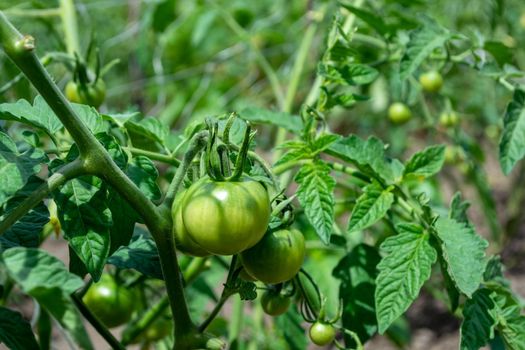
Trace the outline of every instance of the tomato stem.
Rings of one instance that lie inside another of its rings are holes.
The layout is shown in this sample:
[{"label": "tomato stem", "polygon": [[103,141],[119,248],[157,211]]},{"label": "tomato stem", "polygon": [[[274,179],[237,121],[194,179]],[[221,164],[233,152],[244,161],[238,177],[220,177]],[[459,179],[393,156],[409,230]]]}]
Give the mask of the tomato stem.
[{"label": "tomato stem", "polygon": [[76,306],[81,313],[84,317],[97,331],[106,341],[114,349],[121,350],[125,350],[124,345],[119,342],[112,334],[92,313],[86,306],[83,302],[80,297],[73,293],[71,296]]}]

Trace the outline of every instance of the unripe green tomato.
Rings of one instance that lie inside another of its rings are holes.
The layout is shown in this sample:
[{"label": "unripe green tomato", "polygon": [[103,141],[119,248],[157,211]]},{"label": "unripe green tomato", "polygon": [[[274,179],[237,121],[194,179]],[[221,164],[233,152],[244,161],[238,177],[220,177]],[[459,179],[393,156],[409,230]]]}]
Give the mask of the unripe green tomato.
[{"label": "unripe green tomato", "polygon": [[445,112],[441,113],[439,121],[442,126],[447,127],[452,127],[457,125],[459,121],[459,119],[457,115],[454,111],[449,111],[451,112]]},{"label": "unripe green tomato", "polygon": [[242,178],[236,181],[224,181],[218,182],[205,177],[190,186],[183,198],[182,213],[183,222],[191,239],[205,250],[213,254],[222,255],[229,255],[236,254],[255,245],[264,235],[269,223],[271,208],[268,194],[263,184],[248,178]]},{"label": "unripe green tomato", "polygon": [[396,103],[391,104],[388,110],[388,116],[391,121],[396,124],[401,124],[405,123],[411,119],[412,118],[412,114],[409,108],[403,103],[399,102],[394,102]]},{"label": "unripe green tomato", "polygon": [[172,215],[173,227],[172,231],[175,241],[177,249],[184,253],[188,255],[194,256],[201,257],[209,256],[211,254],[205,250],[193,241],[189,235],[185,226],[183,222],[182,213],[182,203],[184,195],[186,191],[183,191],[179,194],[178,194],[172,206]]},{"label": "unripe green tomato", "polygon": [[275,284],[287,281],[294,277],[299,271],[304,260],[305,252],[305,243],[304,238],[301,232],[295,229],[289,230],[285,229],[267,233],[255,246],[242,252],[240,256],[243,265],[249,274],[260,281],[269,284]]},{"label": "unripe green tomato", "polygon": [[434,93],[438,92],[441,88],[443,84],[443,79],[440,73],[436,71],[429,71],[420,75],[419,80],[424,91]]},{"label": "unripe green tomato", "polygon": [[86,104],[97,108],[104,102],[106,94],[106,87],[104,81],[99,78],[95,84],[90,83],[83,88],[78,84],[72,80],[68,82],[65,88],[65,94],[67,98],[70,102],[82,104]]},{"label": "unripe green tomato", "polygon": [[103,274],[100,280],[96,283],[92,284],[83,298],[83,301],[87,307],[106,327],[111,328],[116,327],[125,323],[129,322],[134,311],[137,305],[135,292],[123,286],[117,284],[113,277],[108,274]]},{"label": "unripe green tomato", "polygon": [[445,149],[445,155],[444,153],[445,163],[447,164],[454,165],[452,164],[457,164],[459,158],[458,153],[457,147],[448,145]]},{"label": "unripe green tomato", "polygon": [[269,315],[273,316],[277,316],[285,313],[288,309],[291,303],[290,297],[282,295],[280,293],[265,291],[261,298],[261,304],[264,312]]},{"label": "unripe green tomato", "polygon": [[310,327],[309,332],[309,336],[313,343],[319,346],[324,346],[332,343],[335,338],[336,333],[335,329],[332,325],[318,321]]}]

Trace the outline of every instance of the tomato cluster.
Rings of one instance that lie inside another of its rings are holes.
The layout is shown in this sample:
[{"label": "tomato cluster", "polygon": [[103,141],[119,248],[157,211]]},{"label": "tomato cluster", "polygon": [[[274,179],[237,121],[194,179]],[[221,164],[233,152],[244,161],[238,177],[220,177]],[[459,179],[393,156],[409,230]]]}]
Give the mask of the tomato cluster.
[{"label": "tomato cluster", "polygon": [[68,82],[65,88],[65,94],[68,100],[74,103],[85,104],[98,108],[104,102],[106,95],[106,87],[104,82],[101,78],[95,81],[95,82],[87,84],[80,84],[72,80]]}]

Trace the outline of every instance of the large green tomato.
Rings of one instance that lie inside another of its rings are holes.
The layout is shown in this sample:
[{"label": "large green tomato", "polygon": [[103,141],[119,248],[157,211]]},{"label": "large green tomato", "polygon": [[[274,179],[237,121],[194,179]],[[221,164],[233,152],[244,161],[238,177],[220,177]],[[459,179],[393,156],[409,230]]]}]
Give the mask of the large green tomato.
[{"label": "large green tomato", "polygon": [[317,321],[310,327],[309,332],[309,336],[313,343],[320,346],[324,346],[332,343],[335,338],[336,332],[333,326],[329,324]]},{"label": "large green tomato", "polygon": [[271,207],[268,194],[264,186],[259,182],[246,178],[242,178],[237,181],[229,181],[217,182],[205,177],[190,186],[183,198],[182,211],[183,222],[188,234],[194,242],[210,253],[220,255],[229,255],[236,254],[255,245],[263,237],[269,223]]},{"label": "large green tomato", "polygon": [[177,249],[186,254],[193,256],[202,257],[208,256],[211,254],[205,250],[195,243],[188,234],[187,230],[183,222],[182,213],[182,202],[185,192],[186,191],[182,191],[176,198],[174,202],[172,207],[173,233]]},{"label": "large green tomato", "polygon": [[65,94],[67,98],[70,102],[82,104],[86,104],[97,108],[103,103],[106,96],[106,87],[104,81],[99,78],[95,84],[90,83],[83,88],[78,84],[72,80],[68,82],[65,88]]},{"label": "large green tomato", "polygon": [[83,301],[89,309],[106,327],[111,328],[127,323],[130,319],[137,305],[135,293],[131,290],[117,284],[112,276],[108,274],[103,274],[100,280],[96,283],[92,284],[83,298]]},{"label": "large green tomato", "polygon": [[282,295],[281,294],[269,291],[265,291],[261,298],[261,304],[263,309],[266,314],[273,316],[277,316],[285,313],[288,309],[291,303],[290,297]]},{"label": "large green tomato", "polygon": [[305,252],[305,243],[304,238],[301,232],[295,229],[289,230],[285,229],[267,233],[255,246],[241,253],[241,261],[248,274],[265,283],[271,284],[275,284],[287,281],[294,277],[299,271],[304,260]]},{"label": "large green tomato", "polygon": [[419,80],[424,91],[434,93],[438,92],[441,88],[443,84],[443,78],[439,72],[435,71],[429,71],[420,75]]},{"label": "large green tomato", "polygon": [[404,104],[399,102],[394,102],[396,103],[391,104],[388,110],[388,116],[391,121],[396,124],[402,124],[408,121],[412,118],[412,114],[409,108]]}]

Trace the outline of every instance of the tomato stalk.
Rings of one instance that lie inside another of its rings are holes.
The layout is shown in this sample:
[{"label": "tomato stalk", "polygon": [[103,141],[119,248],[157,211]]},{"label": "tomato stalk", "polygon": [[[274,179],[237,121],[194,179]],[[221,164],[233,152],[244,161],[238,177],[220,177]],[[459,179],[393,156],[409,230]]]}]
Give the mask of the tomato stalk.
[{"label": "tomato stalk", "polygon": [[[182,280],[171,232],[172,226],[170,213],[164,206],[156,207],[142,192],[123,172],[115,163],[107,151],[73,110],[71,106],[42,65],[35,53],[34,39],[29,35],[24,36],[15,29],[2,12],[0,12],[0,41],[7,55],[27,77],[58,117],[77,145],[80,155],[80,165],[75,163],[77,167],[92,175],[98,176],[113,187],[141,216],[156,242],[170,302],[175,323],[176,345],[178,349],[191,348],[197,342],[202,342],[202,337],[198,338],[190,316],[184,294]],[[177,170],[178,177],[170,186],[167,198],[171,202],[189,165],[198,151],[203,145],[202,140],[206,139],[207,135],[197,134],[194,139],[195,143],[190,148],[189,154],[184,157],[184,165]],[[49,192],[44,188],[34,194],[30,197],[32,201],[41,201]],[[52,177],[47,181],[54,179],[55,189],[68,180],[57,175],[56,179]],[[24,201],[24,207],[17,212],[29,211],[37,202]],[[13,222],[2,222],[3,231],[10,227]],[[179,347],[179,338],[181,343]]]},{"label": "tomato stalk", "polygon": [[93,314],[83,302],[79,296],[74,293],[71,296],[77,308],[86,319],[97,331],[107,342],[114,349],[121,350],[125,350],[125,348],[113,335]]}]

